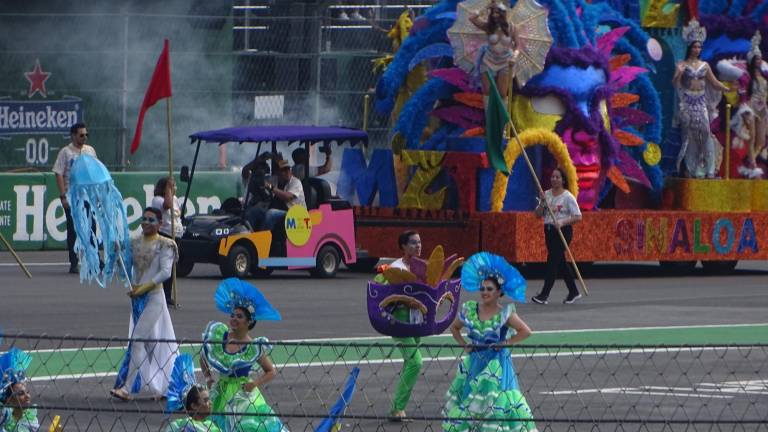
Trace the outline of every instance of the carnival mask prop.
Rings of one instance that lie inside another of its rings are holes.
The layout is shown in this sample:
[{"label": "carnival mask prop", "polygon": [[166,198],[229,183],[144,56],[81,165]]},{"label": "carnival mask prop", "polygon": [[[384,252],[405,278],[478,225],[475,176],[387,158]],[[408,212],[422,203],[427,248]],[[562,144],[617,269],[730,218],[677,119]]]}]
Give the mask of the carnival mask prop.
[{"label": "carnival mask prop", "polygon": [[[442,246],[437,246],[426,261],[414,257],[410,259],[410,271],[393,268],[388,269],[374,280],[368,283],[367,300],[369,319],[375,330],[385,335],[396,337],[419,337],[439,334],[446,330],[453,321],[458,309],[461,287],[461,279],[448,279],[464,261],[455,254],[445,258]],[[394,314],[396,308],[406,308],[411,316],[416,314],[421,318],[405,322],[397,319]],[[447,301],[450,305],[448,311],[442,316],[438,316],[438,311]]]}]

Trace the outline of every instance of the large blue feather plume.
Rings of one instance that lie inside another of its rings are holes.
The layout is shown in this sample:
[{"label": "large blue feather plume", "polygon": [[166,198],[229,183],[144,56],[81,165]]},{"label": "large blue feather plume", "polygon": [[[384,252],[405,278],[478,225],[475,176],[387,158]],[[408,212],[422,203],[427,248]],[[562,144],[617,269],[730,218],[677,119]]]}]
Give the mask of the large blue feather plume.
[{"label": "large blue feather plume", "polygon": [[471,256],[468,261],[463,264],[461,276],[462,286],[469,291],[478,291],[483,280],[489,277],[494,277],[499,281],[502,291],[513,300],[521,303],[525,302],[526,281],[517,269],[507,262],[503,257],[486,252],[481,252]]},{"label": "large blue feather plume", "polygon": [[434,58],[445,57],[453,57],[453,49],[449,43],[435,43],[419,50],[411,60],[408,66],[408,70],[410,71],[423,61]]},{"label": "large blue feather plume", "polygon": [[242,307],[249,311],[253,320],[272,320],[277,321],[281,320],[280,313],[274,308],[257,288],[250,284],[238,278],[228,278],[221,282],[216,291],[215,296],[216,307],[223,312],[227,313],[231,313],[235,307]]},{"label": "large blue feather plume", "polygon": [[17,348],[12,348],[7,352],[0,356],[0,397],[5,394],[6,389],[12,385],[23,381],[26,377],[26,371],[32,361],[32,357],[27,353]]},{"label": "large blue feather plume", "polygon": [[172,412],[179,411],[183,409],[185,405],[186,396],[193,386],[197,385],[195,378],[193,359],[190,354],[185,353],[176,357],[168,386],[166,412]]}]

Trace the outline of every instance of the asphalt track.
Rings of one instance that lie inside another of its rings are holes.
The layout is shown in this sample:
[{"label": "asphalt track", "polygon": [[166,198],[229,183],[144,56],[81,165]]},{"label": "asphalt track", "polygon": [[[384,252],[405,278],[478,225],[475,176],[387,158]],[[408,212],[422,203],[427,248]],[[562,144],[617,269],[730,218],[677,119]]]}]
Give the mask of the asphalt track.
[{"label": "asphalt track", "polygon": [[[571,306],[556,302],[566,294],[563,285],[556,286],[551,305],[520,304],[517,311],[536,333],[513,353],[521,387],[529,402],[540,430],[768,430],[768,347],[719,347],[724,344],[764,344],[768,342],[768,263],[744,262],[731,276],[705,276],[699,271],[681,278],[662,273],[655,264],[601,264],[586,272],[590,296]],[[292,430],[308,430],[320,420],[304,418],[325,413],[352,367],[361,367],[357,393],[347,414],[369,418],[344,420],[345,430],[440,430],[440,421],[432,420],[399,424],[383,421],[400,367],[399,353],[373,331],[365,313],[365,282],[370,276],[342,271],[335,280],[313,280],[304,272],[279,272],[268,279],[251,280],[283,314],[282,322],[260,322],[252,333],[274,341],[311,340],[314,345],[275,344],[271,355],[281,371],[263,393]],[[114,367],[121,359],[123,342],[34,340],[7,336],[0,351],[12,342],[23,349],[35,350],[31,386],[37,404],[59,408],[41,411],[42,424],[48,425],[50,413],[60,414],[68,430],[158,430],[167,416],[147,413],[162,406],[148,399],[125,404],[111,401],[104,396],[114,381]],[[36,252],[21,254],[35,277],[30,281],[13,265],[9,253],[0,254],[0,327],[5,334],[127,337],[128,303],[123,288],[80,285],[77,276],[66,274],[65,252]],[[415,418],[438,418],[446,390],[454,375],[459,352],[449,347],[450,337],[427,338],[425,342],[436,346],[423,350],[425,363],[407,412]],[[177,337],[194,342],[208,320],[224,320],[211,301],[219,278],[216,266],[201,266],[179,283],[181,309],[171,311]],[[541,285],[540,275],[528,274],[530,295]],[[103,409],[124,411],[120,413],[88,412]],[[195,344],[183,346],[194,353]],[[686,347],[682,345],[716,345],[705,347]],[[762,422],[738,424],[739,420]],[[614,345],[643,345],[632,348]]]}]

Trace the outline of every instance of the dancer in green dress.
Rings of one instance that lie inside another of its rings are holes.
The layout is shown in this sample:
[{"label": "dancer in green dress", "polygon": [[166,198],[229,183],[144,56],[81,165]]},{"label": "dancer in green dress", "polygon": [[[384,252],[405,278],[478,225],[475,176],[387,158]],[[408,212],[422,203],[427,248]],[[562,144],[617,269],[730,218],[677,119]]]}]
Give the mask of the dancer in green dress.
[{"label": "dancer in green dress", "polygon": [[[486,253],[479,253],[472,256],[462,269],[462,286],[469,291],[480,291],[481,301],[465,301],[459,316],[450,328],[453,336],[468,354],[459,364],[457,374],[446,395],[447,399],[442,414],[449,419],[443,422],[443,430],[452,432],[467,431],[492,431],[497,432],[516,431],[537,431],[529,405],[520,390],[509,347],[524,340],[531,334],[531,330],[517,314],[514,304],[501,305],[499,300],[502,295],[509,295],[514,301],[525,302],[525,281],[517,270],[500,257]],[[470,344],[461,334],[461,329],[466,329]]]},{"label": "dancer in green dress", "polygon": [[[276,370],[269,356],[270,346],[266,337],[253,339],[248,333],[254,326],[257,320],[281,320],[280,315],[256,288],[236,278],[228,278],[220,284],[215,295],[216,304],[219,310],[231,314],[228,324],[217,322],[210,322],[203,333],[203,351],[200,364],[210,389],[214,415],[212,417],[215,423],[224,431],[286,432],[287,430],[266,401],[259,388],[275,377]],[[250,375],[255,365],[260,366],[264,373],[253,380]],[[219,374],[218,380],[214,380],[213,371]]]}]

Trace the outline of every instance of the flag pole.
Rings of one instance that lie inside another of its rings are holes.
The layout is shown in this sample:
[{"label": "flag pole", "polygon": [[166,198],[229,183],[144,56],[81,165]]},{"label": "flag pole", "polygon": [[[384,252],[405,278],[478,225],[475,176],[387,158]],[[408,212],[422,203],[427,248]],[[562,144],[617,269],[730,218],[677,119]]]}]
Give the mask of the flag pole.
[{"label": "flag pole", "polygon": [[[168,162],[169,178],[173,178],[173,157],[172,134],[172,118],[171,114],[172,96],[166,97],[167,105],[167,126],[168,148]],[[176,261],[174,260],[172,267],[172,273],[171,278],[172,282],[171,297],[174,307],[178,307],[176,281]],[[175,242],[176,238],[175,233],[175,204],[176,198],[174,192],[172,199],[170,212],[171,216],[171,240]]]},{"label": "flag pole", "polygon": [[[510,63],[508,77],[507,95],[508,111],[510,113],[507,128],[508,137],[513,136],[520,149],[520,152],[523,156],[530,173],[535,183],[540,196],[544,196],[544,191],[532,164],[518,135],[511,116],[513,73],[514,63]],[[554,226],[563,245],[577,277],[581,285],[584,295],[589,295],[587,287],[583,279],[574,256],[559,226],[556,222]],[[543,201],[549,215],[554,222],[557,221],[553,212],[545,198]],[[572,181],[576,181],[574,178]]]},{"label": "flag pole", "polygon": [[29,271],[21,259],[17,254],[5,237],[0,232],[0,239],[11,253],[12,255],[28,278],[30,279],[33,277]]}]

